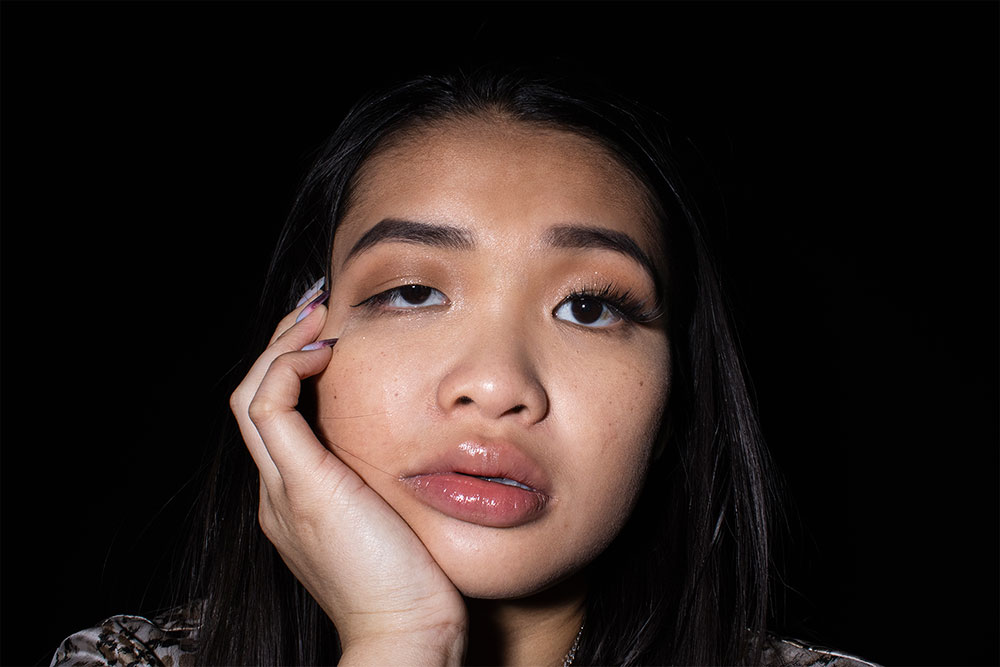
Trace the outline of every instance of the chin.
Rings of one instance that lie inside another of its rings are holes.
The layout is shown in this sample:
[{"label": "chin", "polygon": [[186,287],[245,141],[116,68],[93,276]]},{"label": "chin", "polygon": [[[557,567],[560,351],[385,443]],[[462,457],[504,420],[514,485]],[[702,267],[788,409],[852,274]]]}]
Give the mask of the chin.
[{"label": "chin", "polygon": [[433,557],[464,597],[490,600],[527,598],[542,592],[580,571],[604,548],[604,544],[585,544],[563,543],[553,538],[552,531],[525,526],[514,529],[496,529],[465,525],[424,540]]},{"label": "chin", "polygon": [[530,597],[544,591],[568,575],[564,573],[560,576],[538,577],[536,573],[527,573],[508,570],[492,573],[453,572],[445,569],[446,573],[464,597],[478,599],[497,600],[518,599]]}]

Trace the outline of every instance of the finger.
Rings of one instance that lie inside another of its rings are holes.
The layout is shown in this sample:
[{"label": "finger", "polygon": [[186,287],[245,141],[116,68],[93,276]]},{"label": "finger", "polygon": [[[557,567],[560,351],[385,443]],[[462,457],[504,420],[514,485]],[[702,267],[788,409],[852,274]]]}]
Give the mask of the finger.
[{"label": "finger", "polygon": [[326,278],[322,277],[311,285],[303,294],[292,310],[281,319],[275,329],[268,344],[270,344],[297,322],[301,314],[314,300],[318,299],[322,296]]},{"label": "finger", "polygon": [[270,527],[275,524],[275,519],[279,514],[276,510],[274,503],[271,497],[271,490],[264,481],[262,476],[259,486],[259,495],[258,518],[259,525],[270,540]]},{"label": "finger", "polygon": [[325,323],[327,309],[320,303],[311,310],[306,317],[275,338],[254,363],[231,397],[230,404],[237,418],[241,418],[256,391],[263,377],[273,360],[284,353],[300,349],[306,344],[316,340]]},{"label": "finger", "polygon": [[324,276],[315,281],[306,291],[295,305],[296,309],[306,304],[307,303],[320,293],[321,289],[324,287],[326,278]]},{"label": "finger", "polygon": [[322,371],[329,362],[333,353],[326,347],[317,350],[289,352],[281,355],[272,362],[248,408],[247,414],[257,432],[269,459],[273,462],[284,482],[288,476],[312,475],[329,465],[333,456],[320,442],[308,423],[297,409],[302,380]]},{"label": "finger", "polygon": [[259,471],[261,484],[277,488],[281,483],[281,476],[277,467],[271,458],[257,430],[247,415],[246,409],[240,409],[230,406],[235,416],[245,445]]},{"label": "finger", "polygon": [[325,322],[326,310],[321,304],[312,311],[309,315],[282,335],[259,357],[243,380],[230,397],[230,407],[236,419],[245,443],[259,469],[266,479],[272,482],[280,475],[270,458],[257,430],[248,415],[248,408],[255,395],[262,380],[275,358],[290,351],[297,350],[316,339]]},{"label": "finger", "polygon": [[[291,324],[286,330],[273,336],[268,346],[251,368],[244,381],[255,392],[257,386],[273,360],[283,353],[299,350],[305,345],[316,340],[325,323],[328,311],[324,304],[330,293],[324,292],[312,302],[299,311],[300,320]],[[286,319],[295,314],[294,310]],[[282,329],[280,324],[278,330]]]},{"label": "finger", "polygon": [[325,303],[330,294],[330,290],[324,290],[316,295],[311,299],[298,306],[285,316],[278,324],[269,341],[269,345],[273,344],[276,340],[302,320],[304,319],[319,306]]}]

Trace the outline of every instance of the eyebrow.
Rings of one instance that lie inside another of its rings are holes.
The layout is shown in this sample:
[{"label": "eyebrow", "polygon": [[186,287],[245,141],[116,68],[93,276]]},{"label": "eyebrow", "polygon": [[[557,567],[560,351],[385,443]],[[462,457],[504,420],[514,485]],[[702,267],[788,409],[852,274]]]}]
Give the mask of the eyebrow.
[{"label": "eyebrow", "polygon": [[344,261],[344,265],[353,257],[380,243],[394,241],[418,244],[448,249],[469,250],[474,247],[473,238],[469,232],[461,228],[451,226],[394,219],[384,219],[366,232],[354,245],[348,253]]},{"label": "eyebrow", "polygon": [[[472,250],[475,246],[474,236],[461,227],[388,218],[381,221],[368,230],[353,246],[344,260],[344,265],[354,257],[380,243],[393,241],[417,244],[453,250]],[[578,225],[560,225],[548,228],[543,241],[552,247],[570,249],[606,249],[622,254],[636,261],[648,272],[654,283],[658,283],[656,267],[652,260],[628,234],[601,227]]]},{"label": "eyebrow", "polygon": [[591,248],[612,250],[633,259],[644,267],[656,284],[658,283],[656,267],[652,260],[628,234],[607,228],[577,225],[561,225],[550,228],[547,232],[544,240],[553,247],[572,249],[586,249]]}]

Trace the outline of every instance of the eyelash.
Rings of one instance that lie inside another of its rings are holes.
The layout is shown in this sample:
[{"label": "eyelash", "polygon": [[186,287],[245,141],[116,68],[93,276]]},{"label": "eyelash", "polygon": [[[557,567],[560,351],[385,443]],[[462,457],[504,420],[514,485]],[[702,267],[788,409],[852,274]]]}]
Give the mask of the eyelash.
[{"label": "eyelash", "polygon": [[602,302],[624,320],[631,323],[644,324],[654,321],[662,314],[662,309],[658,303],[648,306],[646,301],[638,298],[628,289],[623,290],[611,283],[600,287],[587,287],[577,290],[560,301],[556,308],[557,309],[567,302],[583,297],[596,299]]},{"label": "eyelash", "polygon": [[[567,303],[579,298],[592,298],[602,302],[617,315],[628,323],[645,324],[654,321],[662,315],[662,307],[655,303],[648,307],[646,301],[639,299],[628,289],[622,290],[612,283],[599,287],[587,287],[577,290],[563,298],[555,308],[554,312]],[[387,312],[381,309],[403,288],[412,286],[429,287],[422,285],[404,285],[380,292],[350,307],[362,307],[367,310]],[[401,312],[409,309],[397,309]]]},{"label": "eyelash", "polygon": [[[395,296],[403,289],[407,287],[424,287],[440,293],[440,291],[425,285],[415,283],[413,284],[401,285],[376,294],[350,307],[354,308],[361,307],[371,310],[377,310],[383,307]],[[401,312],[409,309],[397,309]],[[416,311],[419,307],[411,309]]]}]

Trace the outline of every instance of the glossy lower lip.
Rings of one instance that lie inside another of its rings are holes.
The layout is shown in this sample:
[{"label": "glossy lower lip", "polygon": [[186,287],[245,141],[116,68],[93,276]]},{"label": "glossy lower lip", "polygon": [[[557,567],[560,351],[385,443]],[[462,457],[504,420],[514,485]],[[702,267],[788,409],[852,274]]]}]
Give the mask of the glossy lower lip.
[{"label": "glossy lower lip", "polygon": [[529,490],[454,472],[440,472],[412,476],[401,480],[423,502],[434,509],[453,518],[487,527],[508,528],[523,525],[538,518],[544,510],[548,499],[547,495],[539,491]]}]

